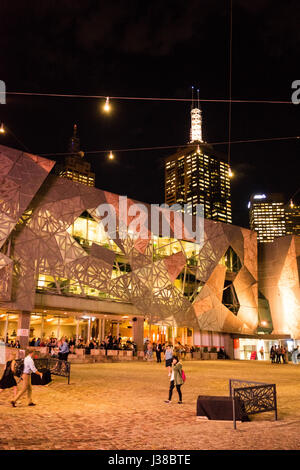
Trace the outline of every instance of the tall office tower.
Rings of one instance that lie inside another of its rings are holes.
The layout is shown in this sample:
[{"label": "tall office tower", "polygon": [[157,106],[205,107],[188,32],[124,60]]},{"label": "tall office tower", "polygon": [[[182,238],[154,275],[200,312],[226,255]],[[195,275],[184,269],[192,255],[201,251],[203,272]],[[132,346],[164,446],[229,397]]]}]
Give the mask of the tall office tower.
[{"label": "tall office tower", "polygon": [[77,126],[75,123],[73,129],[73,134],[69,142],[69,147],[68,149],[70,154],[66,157],[64,163],[56,166],[54,171],[61,177],[66,178],[79,183],[89,186],[95,186],[95,174],[91,170],[91,165],[84,160],[84,153],[80,149],[80,142],[79,138],[77,134]]},{"label": "tall office tower", "polygon": [[291,200],[285,207],[285,217],[286,231],[286,235],[296,235],[300,236],[300,204],[296,204]]},{"label": "tall office tower", "polygon": [[251,230],[255,230],[257,233],[257,237],[258,243],[272,242],[276,237],[280,237],[286,235],[286,227],[285,216],[284,199],[282,194],[274,193],[269,195],[263,194],[253,194],[250,198],[249,204],[248,204],[250,220],[250,226]]},{"label": "tall office tower", "polygon": [[206,143],[202,139],[202,120],[201,111],[198,103],[198,107],[192,107],[191,114],[191,120],[190,141],[188,145],[179,149],[176,153],[170,156],[165,159],[165,203],[169,205],[179,204],[183,207],[186,203],[187,213],[196,214],[196,204],[202,204],[204,217],[210,219],[227,223],[232,223],[231,199],[230,179],[231,175],[229,164],[224,161],[224,156],[214,150],[212,146]]}]

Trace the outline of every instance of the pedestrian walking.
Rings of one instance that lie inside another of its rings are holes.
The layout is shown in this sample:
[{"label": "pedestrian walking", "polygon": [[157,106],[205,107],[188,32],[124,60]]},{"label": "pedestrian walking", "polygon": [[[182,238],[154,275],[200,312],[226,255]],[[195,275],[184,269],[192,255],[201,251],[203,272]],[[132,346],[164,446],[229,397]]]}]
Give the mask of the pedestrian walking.
[{"label": "pedestrian walking", "polygon": [[17,395],[17,389],[16,362],[16,353],[14,352],[10,354],[10,359],[11,360],[7,361],[5,369],[3,373],[3,375],[0,381],[0,391],[1,393],[4,389],[8,389],[13,388],[15,398]]},{"label": "pedestrian walking", "polygon": [[153,347],[150,341],[147,344],[146,356],[146,360],[149,361],[153,361]]},{"label": "pedestrian walking", "polygon": [[63,337],[60,345],[59,348],[58,358],[61,360],[67,361],[68,357],[70,351],[68,343],[67,343],[65,338]]},{"label": "pedestrian walking", "polygon": [[275,348],[272,344],[272,346],[270,350],[270,358],[272,363],[275,363]]},{"label": "pedestrian walking", "polygon": [[22,377],[22,388],[11,403],[14,408],[17,402],[23,394],[24,395],[27,391],[28,406],[35,406],[35,403],[32,402],[32,391],[31,378],[31,374],[34,373],[38,374],[42,379],[42,373],[37,370],[34,363],[33,358],[35,351],[32,349],[24,359],[24,367]]},{"label": "pedestrian walking", "polygon": [[172,366],[173,350],[171,346],[169,345],[167,345],[165,351],[165,364],[168,369],[168,375],[170,378],[172,371]]},{"label": "pedestrian walking", "polygon": [[282,347],[281,348],[281,354],[283,362],[285,365],[288,361],[287,354],[287,350],[284,346]]},{"label": "pedestrian walking", "polygon": [[179,399],[178,404],[182,404],[182,397],[181,386],[183,385],[184,381],[182,377],[182,365],[179,361],[179,360],[175,355],[172,360],[172,371],[170,381],[169,395],[168,400],[164,401],[167,403],[170,403],[172,398],[173,389],[176,387]]},{"label": "pedestrian walking", "polygon": [[275,346],[275,353],[276,359],[276,363],[280,363],[280,357],[281,353],[280,350],[280,346]]},{"label": "pedestrian walking", "polygon": [[156,346],[156,353],[157,363],[161,363],[161,356],[162,350],[162,346],[160,342],[158,342]]},{"label": "pedestrian walking", "polygon": [[299,346],[298,345],[293,349],[292,356],[292,361],[294,364],[298,364],[298,355],[300,354],[299,350]]},{"label": "pedestrian walking", "polygon": [[281,345],[280,344],[277,351],[278,357],[278,363],[282,363],[283,361],[283,349]]},{"label": "pedestrian walking", "polygon": [[260,349],[261,360],[264,360],[264,350],[263,345]]}]

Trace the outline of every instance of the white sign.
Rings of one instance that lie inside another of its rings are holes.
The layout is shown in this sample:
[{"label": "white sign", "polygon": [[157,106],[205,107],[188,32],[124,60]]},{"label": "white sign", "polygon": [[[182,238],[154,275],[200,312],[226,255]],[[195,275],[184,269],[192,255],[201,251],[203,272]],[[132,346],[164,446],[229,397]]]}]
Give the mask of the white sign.
[{"label": "white sign", "polygon": [[17,336],[21,336],[24,337],[29,336],[29,329],[18,329],[17,332]]}]

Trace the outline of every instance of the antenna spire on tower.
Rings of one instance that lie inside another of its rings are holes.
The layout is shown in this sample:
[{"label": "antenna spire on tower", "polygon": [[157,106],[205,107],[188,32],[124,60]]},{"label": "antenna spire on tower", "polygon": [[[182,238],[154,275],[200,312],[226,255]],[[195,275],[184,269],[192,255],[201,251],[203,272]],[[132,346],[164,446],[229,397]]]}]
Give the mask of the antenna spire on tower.
[{"label": "antenna spire on tower", "polygon": [[80,152],[80,140],[77,135],[77,124],[74,124],[73,127],[73,134],[69,141],[69,152],[75,155],[76,154],[78,155]]},{"label": "antenna spire on tower", "polygon": [[193,109],[194,105],[194,86],[190,87],[192,88],[192,96],[191,109]]},{"label": "antenna spire on tower", "polygon": [[199,89],[197,89],[197,96],[196,107],[194,104],[194,96],[193,94],[194,88],[192,85],[192,96],[191,117],[190,142],[190,143],[195,142],[203,142],[202,137],[202,119],[200,105],[199,93]]}]

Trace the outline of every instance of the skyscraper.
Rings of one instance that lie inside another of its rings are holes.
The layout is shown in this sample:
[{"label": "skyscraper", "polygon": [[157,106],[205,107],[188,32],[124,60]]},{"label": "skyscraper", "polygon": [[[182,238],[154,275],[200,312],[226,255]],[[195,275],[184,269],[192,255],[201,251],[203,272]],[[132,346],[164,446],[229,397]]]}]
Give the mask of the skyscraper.
[{"label": "skyscraper", "polygon": [[248,204],[250,220],[250,226],[251,230],[255,230],[257,233],[257,237],[258,243],[272,242],[276,237],[280,237],[286,235],[285,207],[283,194],[273,193],[271,194],[253,194],[250,198],[249,204]]},{"label": "skyscraper", "polygon": [[169,205],[178,204],[182,206],[186,205],[187,211],[192,214],[196,214],[196,204],[202,204],[205,218],[228,223],[232,223],[230,176],[231,174],[229,164],[224,161],[224,155],[214,150],[212,146],[204,142],[202,138],[202,117],[200,108],[198,103],[198,107],[192,107],[191,114],[191,119],[190,142],[185,147],[179,148],[177,152],[165,159],[165,203]]},{"label": "skyscraper", "polygon": [[80,140],[77,134],[77,126],[78,125],[74,124],[72,137],[70,138],[68,152],[69,150],[69,155],[65,159],[64,163],[56,165],[55,172],[61,177],[69,179],[73,181],[89,186],[95,186],[95,174],[91,171],[91,167],[90,163],[84,160],[84,153],[80,149]]},{"label": "skyscraper", "polygon": [[300,204],[295,203],[291,200],[285,207],[285,215],[286,231],[286,235],[296,235],[300,236]]}]

